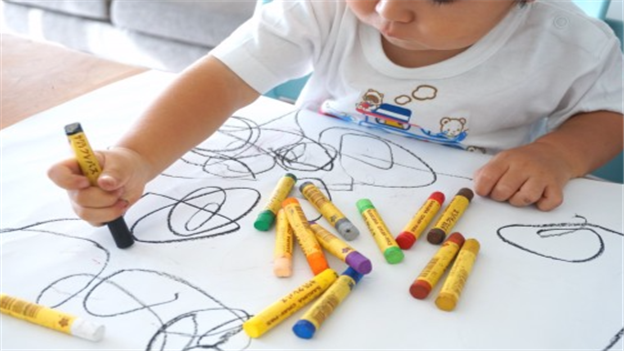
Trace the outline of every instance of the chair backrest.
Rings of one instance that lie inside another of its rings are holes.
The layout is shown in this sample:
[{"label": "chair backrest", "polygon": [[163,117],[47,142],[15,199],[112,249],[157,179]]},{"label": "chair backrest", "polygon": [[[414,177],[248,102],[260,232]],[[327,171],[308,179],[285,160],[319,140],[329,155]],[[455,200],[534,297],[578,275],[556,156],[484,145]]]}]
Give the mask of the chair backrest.
[{"label": "chair backrest", "polygon": [[581,8],[585,12],[590,16],[604,20],[606,16],[610,2],[610,0],[572,0],[574,4]]}]

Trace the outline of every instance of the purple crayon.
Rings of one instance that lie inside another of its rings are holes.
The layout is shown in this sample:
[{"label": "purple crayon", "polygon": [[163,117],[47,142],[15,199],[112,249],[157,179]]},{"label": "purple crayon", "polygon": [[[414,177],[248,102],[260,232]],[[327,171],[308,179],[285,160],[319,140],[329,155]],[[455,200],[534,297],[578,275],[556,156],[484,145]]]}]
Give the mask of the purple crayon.
[{"label": "purple crayon", "polygon": [[315,222],[310,222],[310,226],[321,246],[330,253],[344,262],[360,274],[366,274],[370,273],[372,269],[372,265],[370,260],[361,254],[349,245]]}]

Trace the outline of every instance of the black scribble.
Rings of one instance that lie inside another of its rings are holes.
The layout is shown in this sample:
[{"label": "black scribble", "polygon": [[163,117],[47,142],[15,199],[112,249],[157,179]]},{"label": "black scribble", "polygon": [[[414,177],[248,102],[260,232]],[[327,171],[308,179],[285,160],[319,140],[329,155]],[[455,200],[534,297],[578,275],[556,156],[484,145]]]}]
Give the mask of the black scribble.
[{"label": "black scribble", "polygon": [[[202,187],[192,191],[180,199],[168,195],[151,192],[145,193],[133,212],[139,212],[144,208],[149,206],[131,227],[137,241],[147,243],[169,243],[203,239],[234,233],[240,230],[239,221],[251,213],[260,201],[260,193],[252,188],[237,187],[225,188],[209,186],[211,187]],[[148,230],[142,230],[143,221],[148,220],[166,224],[168,230],[156,233]],[[165,204],[153,209],[155,203],[161,204],[164,200]],[[236,200],[227,199],[233,195]]]},{"label": "black scribble", "polygon": [[[604,240],[598,231],[614,234],[620,236],[624,236],[624,234],[604,227],[599,225],[588,223],[585,217],[577,215],[574,217],[584,220],[580,223],[556,223],[535,225],[525,224],[514,224],[503,226],[497,230],[497,234],[503,242],[519,249],[538,256],[554,260],[575,263],[581,263],[590,261],[599,257],[605,250]],[[570,245],[566,245],[566,241],[577,241],[580,240],[585,240],[585,245],[586,253],[582,256],[576,253],[569,257],[565,255],[571,255],[567,249]],[[534,240],[535,236],[531,236],[527,235],[527,230],[533,230],[537,237],[544,240]],[[520,243],[523,239],[526,243]],[[557,243],[553,244],[554,239]]]},{"label": "black scribble", "polygon": [[[589,223],[585,217],[578,215],[574,217],[583,221],[579,223],[555,223],[535,225],[525,224],[514,224],[501,227],[496,232],[502,241],[514,247],[537,256],[557,261],[573,263],[585,263],[599,258],[605,252],[605,244],[600,232],[624,237],[623,233],[595,224]],[[580,245],[568,245],[568,240],[575,241],[584,240],[583,248],[587,250],[581,257],[578,253],[570,254],[568,248],[572,246],[576,247]],[[622,337],[624,327],[614,336],[604,350],[610,350]],[[527,229],[535,232],[533,236],[527,235]],[[541,240],[534,240],[536,235]]]},{"label": "black scribble", "polygon": [[[133,323],[125,318],[140,316],[143,322],[148,315],[153,322],[141,324],[135,338],[145,338],[146,345],[145,350],[194,350],[201,349],[224,350],[243,350],[249,348],[250,340],[242,331],[242,324],[252,316],[243,310],[229,307],[199,287],[180,277],[160,271],[147,269],[125,268],[105,275],[105,271],[110,269],[111,252],[94,240],[57,231],[55,227],[77,219],[65,218],[44,221],[17,228],[6,228],[0,230],[3,235],[12,234],[17,235],[30,232],[41,234],[40,243],[45,246],[45,240],[70,240],[76,243],[72,247],[79,246],[80,251],[88,252],[89,257],[98,257],[98,264],[88,265],[75,265],[71,270],[80,271],[56,278],[42,288],[35,302],[54,308],[61,308],[72,300],[80,301],[84,309],[84,315],[113,320],[124,318],[123,323]],[[145,331],[148,335],[140,335]]]},{"label": "black scribble", "polygon": [[[356,186],[386,188],[422,188],[434,184],[440,176],[472,180],[469,176],[448,174],[438,174],[417,152],[366,128],[335,120],[339,127],[327,127],[312,133],[312,128],[318,129],[316,121],[308,116],[302,116],[299,110],[262,123],[246,118],[234,116],[212,137],[185,155],[176,170],[168,170],[163,176],[168,177],[190,179],[208,175],[223,179],[236,179],[245,181],[257,181],[261,175],[276,169],[286,172],[292,172],[302,177],[312,173],[315,177],[324,179],[328,189],[343,191],[353,191]],[[413,143],[415,150],[419,143]]]}]

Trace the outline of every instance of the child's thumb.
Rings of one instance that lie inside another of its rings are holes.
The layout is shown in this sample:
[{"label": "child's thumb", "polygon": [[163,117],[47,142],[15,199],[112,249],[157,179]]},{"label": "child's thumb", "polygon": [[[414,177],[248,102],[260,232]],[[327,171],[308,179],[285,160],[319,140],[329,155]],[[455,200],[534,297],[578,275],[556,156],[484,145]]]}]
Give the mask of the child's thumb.
[{"label": "child's thumb", "polygon": [[98,184],[101,189],[108,191],[113,191],[123,187],[127,181],[128,175],[124,174],[124,172],[120,170],[108,169],[101,174],[98,179]]}]

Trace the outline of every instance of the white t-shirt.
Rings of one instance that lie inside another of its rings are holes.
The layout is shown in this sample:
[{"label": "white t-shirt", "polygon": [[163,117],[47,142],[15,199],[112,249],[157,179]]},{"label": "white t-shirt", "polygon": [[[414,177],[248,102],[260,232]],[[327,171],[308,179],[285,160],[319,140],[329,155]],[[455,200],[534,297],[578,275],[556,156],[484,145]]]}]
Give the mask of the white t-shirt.
[{"label": "white t-shirt", "polygon": [[576,113],[603,110],[622,112],[622,56],[617,38],[605,23],[587,16],[570,2],[556,1],[537,2],[514,8],[496,27],[470,48],[450,59],[426,67],[407,68],[396,65],[387,58],[382,48],[380,33],[357,19],[343,1],[275,1],[264,6],[260,12],[211,52],[261,94],[286,81],[313,73],[297,101],[297,105],[361,124],[463,149],[493,153],[528,143],[536,137],[535,131],[552,130]]}]

